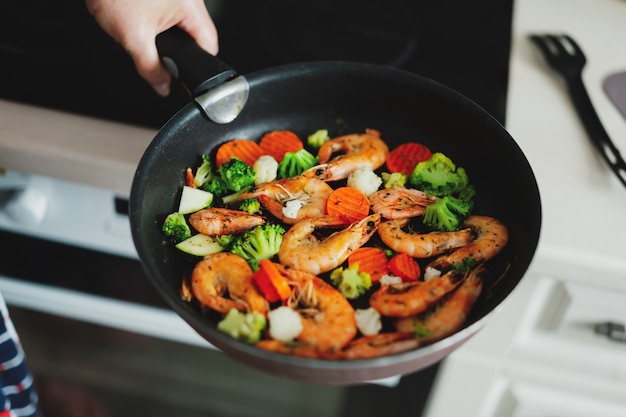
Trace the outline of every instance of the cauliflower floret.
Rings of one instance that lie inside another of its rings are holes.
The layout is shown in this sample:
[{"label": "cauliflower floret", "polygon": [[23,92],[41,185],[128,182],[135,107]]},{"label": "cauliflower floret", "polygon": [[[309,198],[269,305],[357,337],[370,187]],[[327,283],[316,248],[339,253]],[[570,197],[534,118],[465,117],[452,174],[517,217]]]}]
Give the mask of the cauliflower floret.
[{"label": "cauliflower floret", "polygon": [[379,189],[383,182],[381,178],[369,168],[365,167],[362,167],[357,169],[350,174],[347,179],[347,185],[354,188],[358,189],[368,197]]},{"label": "cauliflower floret", "polygon": [[378,311],[371,307],[367,309],[357,309],[355,312],[355,316],[357,327],[362,334],[368,336],[374,335],[379,333],[382,327],[381,315]]},{"label": "cauliflower floret", "polygon": [[401,277],[399,277],[392,275],[385,275],[381,277],[380,281],[379,281],[381,285],[391,285],[400,284],[403,282]]},{"label": "cauliflower floret", "polygon": [[267,313],[267,315],[269,322],[269,333],[272,338],[280,341],[287,342],[291,341],[297,337],[302,331],[302,322],[299,314],[289,307],[285,306],[281,306]]},{"label": "cauliflower floret", "polygon": [[273,181],[277,177],[278,163],[272,156],[268,155],[263,155],[257,159],[252,168],[255,173],[255,185],[259,185]]},{"label": "cauliflower floret", "polygon": [[293,219],[297,218],[298,213],[304,204],[302,201],[295,199],[294,200],[290,200],[286,202],[282,210],[283,215],[287,218]]}]

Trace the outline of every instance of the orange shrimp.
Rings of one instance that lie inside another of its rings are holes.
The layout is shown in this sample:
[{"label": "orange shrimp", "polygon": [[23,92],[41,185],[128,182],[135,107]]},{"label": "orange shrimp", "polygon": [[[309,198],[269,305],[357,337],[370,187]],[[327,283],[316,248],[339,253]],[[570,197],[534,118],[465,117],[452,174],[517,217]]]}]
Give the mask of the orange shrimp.
[{"label": "orange shrimp", "polygon": [[423,317],[419,317],[403,318],[396,321],[395,326],[398,331],[403,332],[416,332],[417,329],[424,336],[417,336],[422,344],[433,343],[446,337],[452,334],[460,328],[466,321],[482,291],[483,283],[483,276],[486,270],[483,264],[480,266],[471,271],[468,276],[444,301],[431,312],[426,313]]},{"label": "orange shrimp", "polygon": [[426,207],[434,202],[437,198],[420,191],[420,190],[396,186],[388,189],[384,189],[377,191],[368,197],[373,212],[381,214],[385,218],[390,219],[409,218],[418,216],[423,214]]},{"label": "orange shrimp", "polygon": [[405,231],[404,229],[410,219],[397,219],[386,221],[381,223],[378,228],[378,234],[383,242],[388,246],[395,251],[407,254],[413,257],[420,258],[426,258],[442,254],[450,250],[468,245],[474,238],[474,233],[470,227],[456,231],[448,232],[441,232],[417,233],[410,231]]},{"label": "orange shrimp", "polygon": [[[335,181],[347,178],[353,172],[359,168],[368,168],[373,171],[383,165],[389,152],[387,145],[380,137],[380,133],[372,129],[367,129],[365,134],[351,134],[331,139],[322,145],[318,152],[318,156],[320,164],[305,171],[303,175],[310,178],[315,178],[326,181]],[[339,152],[341,155],[332,156]]]},{"label": "orange shrimp", "polygon": [[[303,176],[292,177],[273,181],[262,185],[249,192],[243,193],[239,199],[258,198],[263,207],[276,217],[286,224],[294,224],[305,218],[316,217],[322,216],[326,214],[326,202],[333,191],[332,187],[325,182],[314,178],[307,178]],[[297,210],[290,214],[290,210],[286,210],[286,206],[293,203],[298,204]]]},{"label": "orange shrimp", "polygon": [[[318,274],[332,270],[341,264],[358,248],[365,244],[375,232],[380,220],[380,215],[374,213],[360,221],[347,226],[343,219],[330,216],[305,219],[295,224],[284,234],[278,257],[281,264],[312,273]],[[322,239],[317,238],[314,233],[317,229],[342,227],[342,229]]]},{"label": "orange shrimp", "polygon": [[[223,314],[227,313],[232,308],[242,311],[255,311],[265,314],[268,310],[268,303],[255,286],[252,279],[253,271],[245,260],[237,255],[227,252],[221,252],[207,256],[195,265],[191,278],[191,291],[201,304]],[[224,297],[227,292],[231,298]]]},{"label": "orange shrimp", "polygon": [[374,292],[370,298],[370,306],[377,310],[381,315],[400,318],[410,317],[423,312],[439,302],[448,293],[458,287],[465,277],[466,273],[455,270],[451,270],[442,276],[425,282],[421,281],[405,282],[407,283],[382,285],[378,290]]},{"label": "orange shrimp", "polygon": [[476,237],[471,243],[453,251],[436,259],[428,265],[425,270],[425,278],[429,279],[440,275],[455,265],[460,266],[468,259],[478,263],[487,261],[494,257],[505,247],[508,242],[508,229],[502,222],[492,217],[476,215],[472,215],[467,218],[464,223],[464,227],[471,228]]},{"label": "orange shrimp", "polygon": [[223,208],[207,208],[191,214],[189,218],[189,223],[199,232],[211,236],[233,234],[241,233],[247,230],[264,223],[265,219],[261,216],[252,214],[242,211]]},{"label": "orange shrimp", "polygon": [[287,278],[293,288],[292,296],[286,303],[300,315],[302,322],[302,330],[295,340],[308,345],[314,346],[321,351],[340,349],[352,340],[357,332],[355,312],[352,306],[340,292],[325,281],[313,274],[277,264],[280,273]]}]

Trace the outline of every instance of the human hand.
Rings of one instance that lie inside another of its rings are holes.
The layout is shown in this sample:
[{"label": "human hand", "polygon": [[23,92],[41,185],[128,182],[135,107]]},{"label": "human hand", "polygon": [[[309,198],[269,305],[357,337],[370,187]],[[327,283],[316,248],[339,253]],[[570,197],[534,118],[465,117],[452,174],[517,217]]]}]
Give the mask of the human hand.
[{"label": "human hand", "polygon": [[161,96],[169,96],[171,81],[171,75],[160,61],[155,43],[155,39],[157,35],[173,26],[178,26],[190,34],[202,48],[214,55],[218,52],[217,30],[207,10],[203,0],[85,0],[88,9],[102,29],[117,41],[131,55],[137,71],[154,89]]}]

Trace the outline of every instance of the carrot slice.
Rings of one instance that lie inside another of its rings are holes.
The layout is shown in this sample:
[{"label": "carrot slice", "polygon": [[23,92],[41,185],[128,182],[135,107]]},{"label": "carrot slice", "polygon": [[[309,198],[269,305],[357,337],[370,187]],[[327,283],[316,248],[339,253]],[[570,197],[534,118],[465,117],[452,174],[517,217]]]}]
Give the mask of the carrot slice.
[{"label": "carrot slice", "polygon": [[389,274],[389,262],[386,254],[382,249],[374,247],[360,247],[353,252],[348,258],[348,266],[350,267],[358,263],[358,271],[367,273],[370,275],[372,282],[378,282],[382,276]]},{"label": "carrot slice", "polygon": [[370,207],[369,199],[362,192],[355,188],[351,187],[341,187],[334,190],[327,199],[326,208],[327,214],[344,220],[349,223],[353,223],[359,221],[368,216]]},{"label": "carrot slice", "polygon": [[286,300],[291,295],[292,291],[286,279],[280,273],[272,261],[268,259],[263,259],[259,261],[259,269],[253,274],[253,280],[267,300],[272,303],[277,301]]},{"label": "carrot slice", "polygon": [[243,139],[236,139],[231,141],[230,141],[223,144],[218,148],[215,159],[216,165],[217,167],[233,158],[237,158],[249,165],[252,166],[259,157],[263,155],[263,151],[259,145],[255,142]]},{"label": "carrot slice", "polygon": [[400,253],[395,255],[390,259],[389,264],[389,268],[392,274],[403,279],[403,281],[414,281],[418,280],[421,274],[421,270],[419,265],[409,254]]},{"label": "carrot slice", "polygon": [[293,132],[284,130],[276,130],[265,134],[260,140],[259,144],[265,155],[271,155],[276,161],[281,162],[286,152],[295,152],[303,148],[303,143],[299,137]]},{"label": "carrot slice", "polygon": [[389,172],[400,172],[410,176],[417,163],[430,159],[432,153],[430,149],[422,144],[413,142],[409,142],[400,145],[391,151],[389,153],[386,160],[386,165]]}]

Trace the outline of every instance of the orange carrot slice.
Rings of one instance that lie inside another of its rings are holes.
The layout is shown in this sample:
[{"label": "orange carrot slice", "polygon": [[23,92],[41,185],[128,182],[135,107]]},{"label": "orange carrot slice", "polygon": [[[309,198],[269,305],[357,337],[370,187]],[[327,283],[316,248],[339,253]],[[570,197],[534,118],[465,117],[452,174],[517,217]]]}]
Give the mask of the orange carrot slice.
[{"label": "orange carrot slice", "polygon": [[281,162],[286,152],[295,152],[303,148],[303,144],[300,138],[294,132],[283,130],[277,130],[265,134],[260,140],[259,144],[265,154],[273,157],[276,161]]},{"label": "orange carrot slice", "polygon": [[280,273],[272,261],[268,259],[263,259],[259,261],[259,269],[253,274],[253,280],[267,300],[271,303],[278,301],[285,300],[290,296],[292,291],[286,279]]},{"label": "orange carrot slice", "polygon": [[395,255],[390,259],[389,264],[389,269],[393,275],[402,278],[403,281],[414,281],[418,280],[421,274],[421,270],[419,265],[409,254],[400,253]]},{"label": "orange carrot slice", "polygon": [[369,199],[362,192],[355,188],[351,187],[340,187],[333,191],[327,199],[326,208],[327,214],[344,220],[349,223],[353,223],[359,221],[368,216],[370,207]]},{"label": "orange carrot slice", "polygon": [[358,263],[358,271],[367,273],[370,275],[372,282],[378,282],[382,276],[389,274],[389,262],[386,254],[382,249],[374,247],[360,247],[353,252],[348,258],[348,266],[350,267]]},{"label": "orange carrot slice", "polygon": [[409,142],[400,145],[391,151],[389,153],[386,160],[386,165],[389,172],[400,172],[410,176],[417,163],[430,159],[432,153],[429,148],[422,144],[413,142]]},{"label": "orange carrot slice", "polygon": [[259,145],[255,142],[243,139],[236,139],[220,145],[217,151],[215,160],[217,168],[226,162],[233,158],[237,158],[249,165],[252,166],[259,157],[263,155],[263,151]]}]

